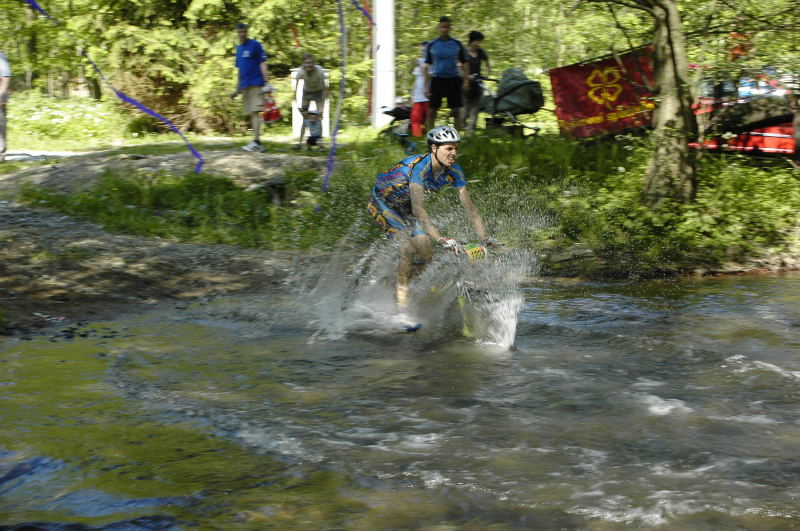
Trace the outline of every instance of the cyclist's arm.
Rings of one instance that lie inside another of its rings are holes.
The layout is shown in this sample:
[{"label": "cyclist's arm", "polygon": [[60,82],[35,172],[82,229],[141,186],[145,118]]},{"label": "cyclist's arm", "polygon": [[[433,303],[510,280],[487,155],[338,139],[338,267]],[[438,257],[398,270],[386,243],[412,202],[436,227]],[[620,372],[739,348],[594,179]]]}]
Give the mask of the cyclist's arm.
[{"label": "cyclist's arm", "polygon": [[473,202],[466,186],[463,186],[457,189],[458,197],[466,213],[473,225],[480,240],[486,240],[489,236],[482,218],[477,208]]},{"label": "cyclist's arm", "polygon": [[441,234],[432,223],[428,214],[424,206],[424,199],[425,195],[423,186],[418,183],[409,183],[409,188],[411,199],[412,211],[413,215],[417,218],[429,237],[437,242],[442,236]]}]

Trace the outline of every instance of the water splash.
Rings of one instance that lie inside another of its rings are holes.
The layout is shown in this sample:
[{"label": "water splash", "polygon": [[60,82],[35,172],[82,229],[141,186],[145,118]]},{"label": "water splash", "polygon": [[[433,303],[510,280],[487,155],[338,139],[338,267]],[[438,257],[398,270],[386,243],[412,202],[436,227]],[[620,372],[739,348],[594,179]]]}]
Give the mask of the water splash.
[{"label": "water splash", "polygon": [[508,251],[498,250],[484,260],[470,262],[460,255],[444,254],[434,261],[415,284],[414,291],[418,297],[418,306],[421,316],[427,313],[430,320],[435,320],[439,315],[442,320],[445,333],[456,333],[476,341],[494,344],[507,349],[513,346],[518,318],[523,298],[519,288],[521,282],[534,267],[535,260],[532,254],[526,251]]},{"label": "water splash", "polygon": [[502,251],[483,261],[469,262],[465,256],[444,252],[437,253],[424,272],[410,284],[409,307],[402,315],[395,309],[394,278],[397,261],[396,243],[382,241],[374,244],[354,262],[344,253],[333,256],[314,284],[304,296],[310,321],[316,330],[311,339],[338,340],[349,334],[384,335],[404,332],[408,324],[421,323],[421,335],[429,339],[441,339],[459,336],[508,348],[513,346],[517,321],[523,299],[518,285],[531,270],[534,260],[531,253],[524,251]]},{"label": "water splash", "polygon": [[302,295],[311,326],[316,330],[312,335],[311,340],[321,339],[340,340],[348,333],[386,330],[391,323],[395,312],[393,280],[397,254],[390,242],[375,242],[353,262],[353,253],[343,252],[334,254],[309,290]]}]

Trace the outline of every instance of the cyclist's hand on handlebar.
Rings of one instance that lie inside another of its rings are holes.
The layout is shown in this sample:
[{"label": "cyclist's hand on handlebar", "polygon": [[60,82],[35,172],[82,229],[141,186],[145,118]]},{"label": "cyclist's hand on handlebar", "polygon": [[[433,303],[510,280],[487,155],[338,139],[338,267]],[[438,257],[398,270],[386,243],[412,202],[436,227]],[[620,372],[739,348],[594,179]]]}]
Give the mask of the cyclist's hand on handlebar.
[{"label": "cyclist's hand on handlebar", "polygon": [[483,240],[482,240],[481,244],[485,246],[486,247],[499,247],[503,246],[503,243],[496,239],[492,237],[488,237]]},{"label": "cyclist's hand on handlebar", "polygon": [[460,246],[457,240],[443,236],[439,238],[438,242],[442,247],[446,249],[451,250],[457,254],[460,252]]}]

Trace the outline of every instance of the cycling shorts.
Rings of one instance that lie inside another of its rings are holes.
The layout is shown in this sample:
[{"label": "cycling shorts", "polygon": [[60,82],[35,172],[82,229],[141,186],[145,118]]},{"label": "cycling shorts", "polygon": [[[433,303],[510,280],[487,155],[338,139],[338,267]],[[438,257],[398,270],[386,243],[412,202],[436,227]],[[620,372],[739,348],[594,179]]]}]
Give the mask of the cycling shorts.
[{"label": "cycling shorts", "polygon": [[412,237],[426,234],[418,220],[412,215],[403,216],[393,209],[387,206],[377,195],[373,193],[368,204],[368,210],[371,216],[386,233],[392,239],[396,233],[403,231],[407,231]]}]

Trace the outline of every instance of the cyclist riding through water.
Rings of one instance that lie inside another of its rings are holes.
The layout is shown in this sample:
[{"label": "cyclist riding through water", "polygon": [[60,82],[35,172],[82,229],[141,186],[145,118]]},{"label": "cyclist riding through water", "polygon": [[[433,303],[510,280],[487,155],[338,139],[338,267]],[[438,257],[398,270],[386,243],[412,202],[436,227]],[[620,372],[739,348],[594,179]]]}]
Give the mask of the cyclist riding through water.
[{"label": "cyclist riding through water", "polygon": [[407,306],[409,282],[415,274],[419,273],[432,256],[432,243],[436,243],[447,249],[458,253],[462,251],[456,240],[442,235],[432,222],[425,208],[425,194],[437,191],[447,185],[452,185],[456,190],[460,201],[478,236],[486,246],[497,245],[497,241],[489,237],[482,218],[467,189],[463,169],[456,163],[460,134],[450,124],[432,128],[427,134],[428,152],[404,158],[387,171],[379,174],[374,185],[368,207],[370,214],[389,236],[398,240],[399,248],[399,262],[396,273],[397,308],[402,312]]}]

